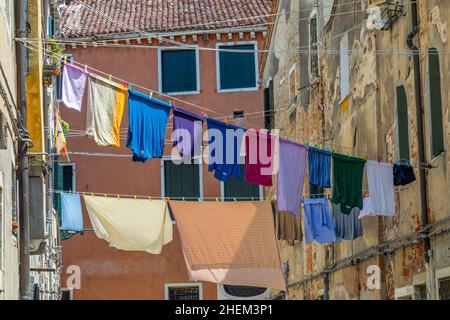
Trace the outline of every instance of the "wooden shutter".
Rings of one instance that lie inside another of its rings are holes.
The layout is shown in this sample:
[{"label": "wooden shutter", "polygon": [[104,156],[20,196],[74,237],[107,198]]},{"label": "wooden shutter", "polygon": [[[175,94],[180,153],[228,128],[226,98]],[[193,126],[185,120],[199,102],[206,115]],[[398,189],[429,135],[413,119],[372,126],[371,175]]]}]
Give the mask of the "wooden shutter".
[{"label": "wooden shutter", "polygon": [[233,201],[232,197],[237,199],[236,200],[244,201],[253,199],[258,201],[260,196],[259,191],[259,185],[250,184],[245,181],[245,166],[243,163],[241,166],[241,178],[239,179],[233,176],[229,177],[227,181],[224,184],[224,193],[226,201]]},{"label": "wooden shutter", "polygon": [[[255,56],[255,52],[244,53],[246,52],[233,52],[219,51],[220,84],[219,86],[221,90],[248,88],[256,88],[256,77]],[[235,46],[224,46],[218,47],[222,50],[255,50],[255,45],[237,45]]]},{"label": "wooden shutter", "polygon": [[432,152],[433,156],[437,156],[443,152],[444,150],[443,123],[442,110],[441,83],[440,80],[440,66],[438,52],[434,47],[429,50],[429,77],[430,99],[431,126],[432,144]]},{"label": "wooden shutter", "polygon": [[167,50],[165,51],[161,51],[161,65],[162,87],[162,91],[165,93],[188,92],[194,92],[198,90],[197,85],[197,71],[196,50]]},{"label": "wooden shutter", "polygon": [[165,189],[165,193],[166,197],[180,198],[184,197],[188,198],[185,200],[196,200],[200,195],[200,189],[199,166],[198,164],[181,164],[177,165],[171,161],[164,161]]},{"label": "wooden shutter", "polygon": [[397,110],[397,118],[399,154],[399,158],[400,162],[406,162],[410,160],[409,143],[409,130],[408,111],[407,98],[404,86],[399,86],[396,88]]}]

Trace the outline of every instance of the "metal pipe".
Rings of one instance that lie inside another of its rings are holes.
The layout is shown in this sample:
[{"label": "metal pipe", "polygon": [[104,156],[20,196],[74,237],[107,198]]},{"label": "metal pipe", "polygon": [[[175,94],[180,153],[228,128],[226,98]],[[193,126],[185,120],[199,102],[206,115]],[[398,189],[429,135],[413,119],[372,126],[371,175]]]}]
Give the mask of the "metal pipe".
[{"label": "metal pipe", "polygon": [[[20,204],[19,217],[19,247],[20,251],[19,274],[20,279],[19,284],[20,300],[31,300],[30,283],[30,269],[29,226],[29,167],[28,158],[26,154],[28,148],[31,143],[27,129],[26,80],[28,69],[27,52],[25,46],[20,42],[16,42],[18,94],[19,108],[21,109],[22,123],[21,134],[19,142],[19,168],[20,172],[19,179],[19,200]],[[20,0],[16,2],[16,37],[23,38],[28,38],[28,0]]]}]

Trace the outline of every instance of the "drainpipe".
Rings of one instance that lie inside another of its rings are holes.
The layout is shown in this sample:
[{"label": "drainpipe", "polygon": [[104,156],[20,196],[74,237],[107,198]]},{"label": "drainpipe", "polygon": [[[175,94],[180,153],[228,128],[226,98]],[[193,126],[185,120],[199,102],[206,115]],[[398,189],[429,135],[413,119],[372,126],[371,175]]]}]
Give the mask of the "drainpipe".
[{"label": "drainpipe", "polygon": [[[19,106],[22,117],[22,124],[21,133],[19,141],[19,227],[19,249],[20,253],[19,272],[19,288],[20,300],[31,300],[30,287],[30,261],[29,238],[29,168],[28,157],[26,156],[27,150],[31,143],[27,130],[26,83],[26,78],[28,71],[28,65],[27,52],[23,43],[16,41],[16,47],[17,69],[18,95]],[[28,38],[28,0],[20,0],[16,2],[16,37],[21,38]]]},{"label": "drainpipe", "polygon": [[[424,167],[422,169],[422,164],[426,163],[425,154],[424,135],[423,116],[424,110],[423,106],[421,77],[419,48],[413,42],[414,38],[419,34],[418,4],[416,0],[411,0],[411,18],[413,30],[409,34],[407,38],[407,44],[413,53],[414,73],[415,91],[416,111],[417,121],[418,141],[419,161],[421,165],[419,168],[420,180],[419,178],[420,186],[420,195],[421,207],[422,227],[425,228],[429,223],[428,212],[427,180]],[[425,230],[423,242],[424,246],[424,257],[425,263],[428,269],[430,262],[430,241],[427,230]]]}]

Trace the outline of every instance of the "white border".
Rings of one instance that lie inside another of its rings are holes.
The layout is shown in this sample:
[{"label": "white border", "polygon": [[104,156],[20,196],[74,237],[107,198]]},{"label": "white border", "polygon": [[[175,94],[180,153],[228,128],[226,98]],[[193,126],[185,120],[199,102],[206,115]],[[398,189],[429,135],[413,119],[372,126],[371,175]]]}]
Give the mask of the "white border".
[{"label": "white border", "polygon": [[[257,91],[258,89],[259,70],[258,69],[258,54],[257,50],[258,48],[258,41],[239,41],[237,42],[217,42],[216,45],[216,84],[217,92],[219,93],[234,92],[238,92]],[[231,46],[246,45],[250,44],[254,45],[255,65],[255,87],[242,88],[228,89],[221,89],[220,80],[220,54],[219,47],[224,46]]]},{"label": "white border", "polygon": [[[320,41],[319,32],[319,14],[317,8],[314,8],[311,12],[308,22],[308,67],[309,77],[310,83],[313,83],[317,81],[320,76],[320,52],[319,39]],[[318,75],[313,77],[311,67],[311,50],[312,46],[311,39],[311,20],[315,15],[316,17],[316,25],[317,25],[316,29],[317,45],[318,71]]]},{"label": "white border", "polygon": [[169,288],[172,287],[199,287],[199,300],[203,300],[203,284],[201,283],[165,283],[164,288],[165,293],[164,294],[164,300],[169,300]]},{"label": "white border", "polygon": [[[199,45],[189,45],[194,48],[176,47],[158,47],[158,85],[159,91],[167,95],[188,95],[199,94],[201,89],[200,88],[200,74]],[[162,62],[161,51],[178,51],[195,50],[196,62],[196,78],[197,82],[195,91],[173,92],[163,92],[162,83]]]},{"label": "white border", "polygon": [[[339,41],[339,55],[340,81],[340,93],[339,91],[340,100],[339,104],[341,104],[346,98],[350,96],[351,92],[351,88],[350,69],[350,59],[349,38],[349,32],[345,32],[347,33],[343,34]],[[342,85],[343,81],[342,76],[342,58],[343,52],[346,52],[348,57],[347,65],[348,85],[348,90],[347,94],[343,97],[343,91]],[[346,50],[342,50],[342,43],[345,38],[346,38],[347,46]]]},{"label": "white border", "polygon": [[[4,0],[0,0],[3,4],[3,1],[5,5],[1,5],[1,10],[5,19],[6,28],[6,32],[9,46],[11,47],[13,43],[12,38],[12,33],[14,20],[13,18],[14,14],[13,3],[15,1]],[[9,5],[8,11],[9,13],[9,17],[7,16],[6,11],[6,6]]]}]

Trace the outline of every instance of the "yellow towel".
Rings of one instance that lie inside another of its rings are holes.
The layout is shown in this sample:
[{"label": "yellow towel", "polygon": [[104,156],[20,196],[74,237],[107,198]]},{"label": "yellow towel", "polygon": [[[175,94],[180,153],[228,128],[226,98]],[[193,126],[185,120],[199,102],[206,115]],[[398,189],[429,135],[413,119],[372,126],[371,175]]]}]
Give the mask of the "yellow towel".
[{"label": "yellow towel", "polygon": [[84,199],[91,222],[95,232],[98,237],[105,240],[118,249],[130,251],[144,251],[153,254],[160,254],[164,245],[172,241],[173,237],[172,223],[168,211],[167,202],[160,200],[124,199],[91,196],[85,195]]}]

